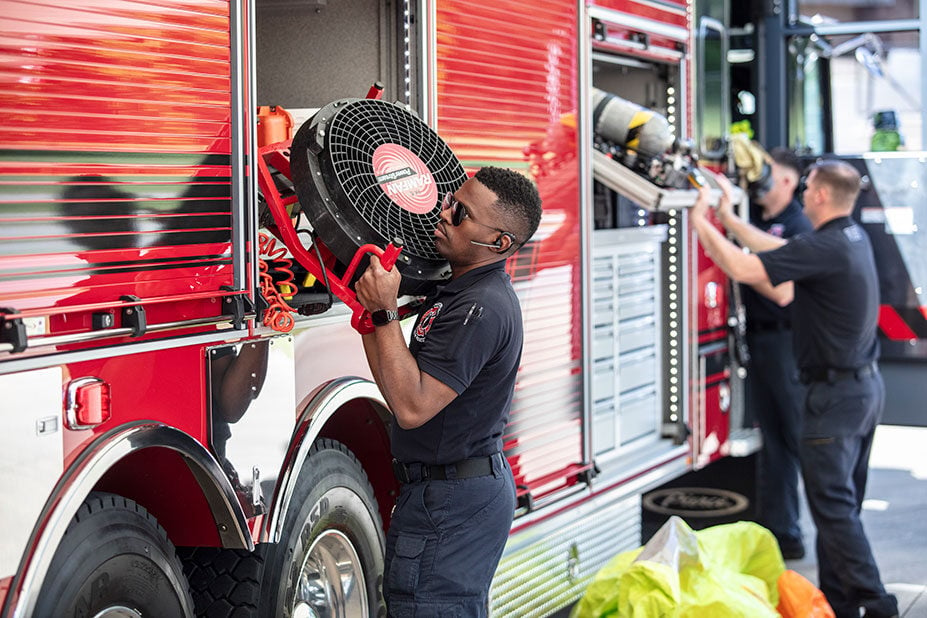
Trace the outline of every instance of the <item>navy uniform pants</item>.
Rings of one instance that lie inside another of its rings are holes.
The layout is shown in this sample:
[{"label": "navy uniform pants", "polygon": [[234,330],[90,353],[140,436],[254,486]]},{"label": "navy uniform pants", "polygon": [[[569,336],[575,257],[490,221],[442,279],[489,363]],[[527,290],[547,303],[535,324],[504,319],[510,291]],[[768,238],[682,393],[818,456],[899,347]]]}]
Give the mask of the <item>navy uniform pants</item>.
[{"label": "navy uniform pants", "polygon": [[455,480],[451,471],[448,480],[427,480],[403,484],[391,519],[386,541],[385,573],[383,587],[389,616],[395,618],[484,618],[488,616],[488,598],[489,588],[511,528],[515,505],[515,488],[512,473],[504,457],[493,456],[493,475]]},{"label": "navy uniform pants", "polygon": [[819,573],[819,585],[838,618],[859,618],[861,606],[869,617],[886,617],[898,614],[897,600],[885,590],[860,518],[867,480],[869,460],[875,429],[880,420],[884,404],[884,386],[880,373],[876,373],[860,378],[851,377],[833,382],[812,382],[808,388],[800,453],[803,477],[810,510],[817,529],[816,545]]},{"label": "navy uniform pants", "polygon": [[750,411],[754,414],[762,434],[762,446],[758,456],[757,479],[757,520],[774,534],[783,550],[796,550],[803,547],[802,534],[799,524],[799,447],[803,409],[806,389],[799,381],[792,345],[791,330],[748,332],[747,340],[751,355],[751,365],[746,384],[747,399]]}]

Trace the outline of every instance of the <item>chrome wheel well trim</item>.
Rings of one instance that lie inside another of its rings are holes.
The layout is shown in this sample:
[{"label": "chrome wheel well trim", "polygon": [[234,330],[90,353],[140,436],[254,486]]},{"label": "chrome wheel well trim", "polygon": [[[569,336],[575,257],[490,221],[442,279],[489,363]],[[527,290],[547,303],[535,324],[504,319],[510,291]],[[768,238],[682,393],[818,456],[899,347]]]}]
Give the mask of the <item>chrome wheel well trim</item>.
[{"label": "chrome wheel well trim", "polygon": [[72,518],[98,481],[119,461],[129,454],[151,447],[169,448],[181,455],[204,492],[224,547],[253,549],[254,545],[250,535],[247,521],[232,487],[216,460],[202,444],[184,432],[164,424],[148,421],[136,421],[103,434],[91,443],[64,472],[52,492],[29,539],[17,572],[8,591],[4,615],[16,618],[31,616],[53,556]]},{"label": "chrome wheel well trim", "polygon": [[294,439],[281,471],[280,478],[269,516],[265,519],[266,523],[261,532],[261,541],[270,541],[275,542],[279,539],[299,472],[308,456],[309,451],[325,424],[347,403],[358,400],[367,400],[388,410],[388,406],[375,383],[369,380],[351,376],[332,380],[318,389],[300,415],[294,435]]}]

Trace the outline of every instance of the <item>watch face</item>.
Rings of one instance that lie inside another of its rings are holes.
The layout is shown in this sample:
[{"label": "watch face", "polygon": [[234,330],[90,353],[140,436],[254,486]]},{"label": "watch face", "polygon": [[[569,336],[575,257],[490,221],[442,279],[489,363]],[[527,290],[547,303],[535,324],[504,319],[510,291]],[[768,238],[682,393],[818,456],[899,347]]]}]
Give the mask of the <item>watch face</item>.
[{"label": "watch face", "polygon": [[382,310],[377,310],[371,313],[371,320],[374,326],[382,326],[397,318],[398,320],[398,312],[380,309]]}]

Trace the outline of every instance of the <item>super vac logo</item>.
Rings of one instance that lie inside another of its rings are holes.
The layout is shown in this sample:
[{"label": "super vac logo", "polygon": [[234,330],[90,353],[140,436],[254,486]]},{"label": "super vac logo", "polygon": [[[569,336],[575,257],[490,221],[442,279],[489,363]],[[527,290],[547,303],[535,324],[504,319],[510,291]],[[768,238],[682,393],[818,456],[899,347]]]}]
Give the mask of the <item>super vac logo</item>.
[{"label": "super vac logo", "polygon": [[430,171],[416,154],[400,145],[390,143],[379,146],[373,153],[373,171],[378,182],[386,195],[400,207],[415,214],[426,214],[436,207],[438,198],[436,185]]}]

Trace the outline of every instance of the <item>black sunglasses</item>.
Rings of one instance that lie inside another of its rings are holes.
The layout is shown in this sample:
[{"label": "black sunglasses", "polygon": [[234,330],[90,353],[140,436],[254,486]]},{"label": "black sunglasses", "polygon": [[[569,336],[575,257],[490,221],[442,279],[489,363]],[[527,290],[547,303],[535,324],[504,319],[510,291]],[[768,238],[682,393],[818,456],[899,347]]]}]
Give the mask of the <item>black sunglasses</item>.
[{"label": "black sunglasses", "polygon": [[[460,225],[464,219],[468,218],[474,223],[485,228],[498,232],[502,235],[509,237],[513,244],[517,242],[513,234],[501,229],[483,224],[473,219],[464,205],[455,198],[452,192],[447,192],[442,201],[442,210],[451,209],[451,223],[456,227]],[[484,243],[471,240],[471,244],[493,248],[501,248],[501,237],[494,243]]]}]

